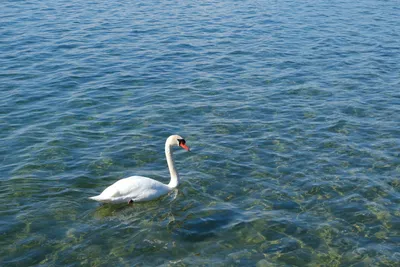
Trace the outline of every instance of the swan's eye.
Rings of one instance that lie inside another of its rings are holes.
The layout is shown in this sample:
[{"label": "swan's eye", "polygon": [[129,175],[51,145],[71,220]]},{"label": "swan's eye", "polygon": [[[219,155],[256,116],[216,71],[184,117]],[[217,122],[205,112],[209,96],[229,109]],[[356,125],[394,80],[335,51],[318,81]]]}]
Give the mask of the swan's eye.
[{"label": "swan's eye", "polygon": [[178,139],[179,145],[185,145],[185,143],[186,143],[184,139]]}]

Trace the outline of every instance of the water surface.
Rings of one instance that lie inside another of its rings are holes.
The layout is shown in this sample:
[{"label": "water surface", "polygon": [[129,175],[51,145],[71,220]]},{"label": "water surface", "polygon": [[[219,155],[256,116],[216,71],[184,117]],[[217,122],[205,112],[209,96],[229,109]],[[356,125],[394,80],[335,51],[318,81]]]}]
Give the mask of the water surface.
[{"label": "water surface", "polygon": [[[363,1],[233,1],[61,1],[18,1],[4,0],[0,13],[0,248],[1,266],[362,266],[398,266],[400,262],[400,156],[400,62],[400,10],[398,1],[367,0]],[[132,175],[143,175],[168,183],[169,179],[163,150],[165,139],[175,133],[183,135],[193,152],[176,151],[175,155],[182,182],[177,191],[156,201],[132,205],[101,205],[88,199],[118,179]]]}]

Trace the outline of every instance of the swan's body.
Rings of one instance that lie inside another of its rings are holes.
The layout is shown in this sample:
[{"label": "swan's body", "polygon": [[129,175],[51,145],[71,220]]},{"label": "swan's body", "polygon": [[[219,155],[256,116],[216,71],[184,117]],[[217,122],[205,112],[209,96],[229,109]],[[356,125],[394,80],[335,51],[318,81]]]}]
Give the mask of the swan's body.
[{"label": "swan's body", "polygon": [[152,179],[146,177],[138,176],[133,176],[119,180],[110,186],[105,189],[101,194],[97,196],[91,197],[91,199],[102,202],[120,203],[125,202],[129,203],[130,201],[135,202],[144,201],[148,201],[157,198],[167,193],[174,188],[172,188],[162,183]]},{"label": "swan's body", "polygon": [[172,135],[166,140],[165,147],[165,152],[169,170],[171,177],[170,183],[167,185],[147,177],[137,176],[133,176],[119,180],[107,188],[99,195],[89,198],[97,201],[107,203],[121,203],[125,202],[129,203],[133,202],[150,201],[168,193],[179,185],[179,176],[175,168],[172,153],[172,146],[179,146],[189,151],[189,147],[187,147],[183,138],[177,135]]}]

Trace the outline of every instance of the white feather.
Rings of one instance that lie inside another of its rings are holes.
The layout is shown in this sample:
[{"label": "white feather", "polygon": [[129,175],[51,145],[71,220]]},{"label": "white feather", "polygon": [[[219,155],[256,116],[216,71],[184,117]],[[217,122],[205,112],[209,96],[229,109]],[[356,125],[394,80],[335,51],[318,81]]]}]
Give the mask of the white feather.
[{"label": "white feather", "polygon": [[132,202],[149,201],[155,199],[170,192],[174,188],[178,186],[179,182],[179,176],[175,168],[172,153],[171,147],[180,145],[187,150],[189,149],[183,142],[183,147],[179,140],[183,140],[183,138],[177,135],[172,135],[167,140],[165,146],[165,152],[169,170],[171,177],[170,183],[167,185],[147,177],[137,176],[133,176],[119,180],[105,189],[100,195],[91,197],[90,199],[101,202],[108,203],[120,203],[134,201]]}]

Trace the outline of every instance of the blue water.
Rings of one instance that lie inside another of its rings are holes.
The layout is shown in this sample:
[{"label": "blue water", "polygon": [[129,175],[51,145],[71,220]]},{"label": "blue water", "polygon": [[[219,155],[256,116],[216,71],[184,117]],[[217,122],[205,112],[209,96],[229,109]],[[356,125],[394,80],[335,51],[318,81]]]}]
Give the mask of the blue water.
[{"label": "blue water", "polygon": [[[400,262],[400,13],[399,2],[394,0],[334,1],[266,1],[155,1],[54,0],[28,1],[3,0],[0,14],[0,266],[352,266],[399,266]],[[177,191],[155,201],[132,205],[101,205],[88,199],[119,179],[132,175],[144,175],[168,184],[169,178],[163,150],[165,139],[171,134],[181,134],[193,152],[175,151],[175,159],[182,181]]]}]

